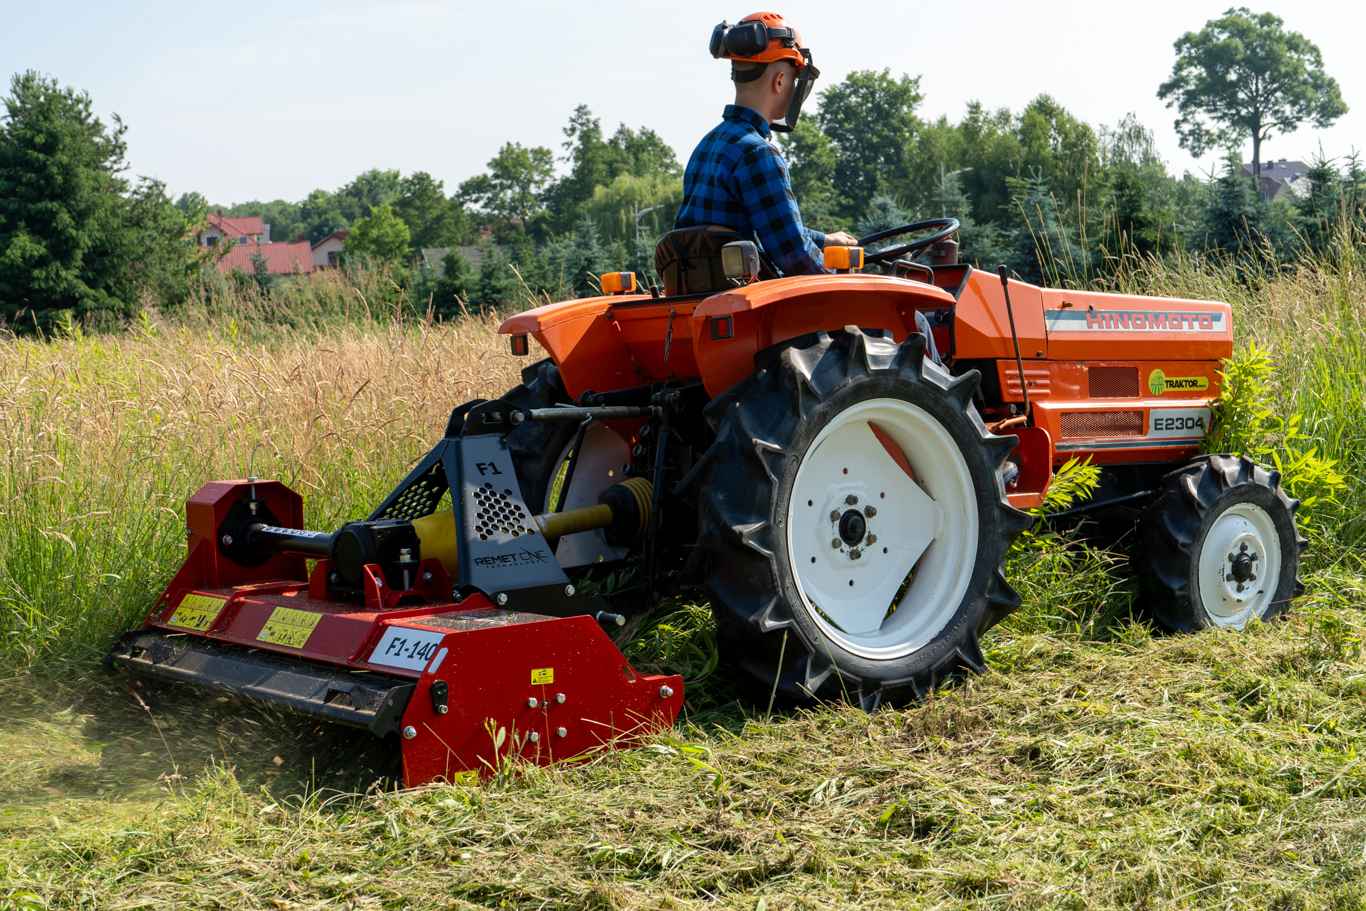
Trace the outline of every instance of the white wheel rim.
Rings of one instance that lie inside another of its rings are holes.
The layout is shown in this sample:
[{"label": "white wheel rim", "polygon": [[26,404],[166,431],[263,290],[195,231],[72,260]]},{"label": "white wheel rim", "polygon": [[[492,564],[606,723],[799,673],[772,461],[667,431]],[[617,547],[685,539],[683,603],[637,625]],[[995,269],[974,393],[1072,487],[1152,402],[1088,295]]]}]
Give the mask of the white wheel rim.
[{"label": "white wheel rim", "polygon": [[[797,472],[787,512],[787,545],[793,573],[806,612],[825,634],[849,652],[874,660],[889,660],[912,653],[932,641],[952,620],[967,590],[977,559],[979,520],[975,488],[963,454],[945,427],[925,410],[901,399],[879,398],[858,403],[841,412],[823,428],[806,451]],[[859,523],[845,518],[850,511],[861,512],[866,530],[858,544],[849,543]],[[902,456],[910,473],[897,460]]]},{"label": "white wheel rim", "polygon": [[1198,566],[1198,586],[1203,608],[1214,625],[1242,629],[1251,619],[1261,617],[1269,607],[1278,588],[1281,569],[1281,556],[1277,531],[1271,516],[1260,506],[1250,503],[1237,503],[1218,515],[1208,530],[1201,545]]}]

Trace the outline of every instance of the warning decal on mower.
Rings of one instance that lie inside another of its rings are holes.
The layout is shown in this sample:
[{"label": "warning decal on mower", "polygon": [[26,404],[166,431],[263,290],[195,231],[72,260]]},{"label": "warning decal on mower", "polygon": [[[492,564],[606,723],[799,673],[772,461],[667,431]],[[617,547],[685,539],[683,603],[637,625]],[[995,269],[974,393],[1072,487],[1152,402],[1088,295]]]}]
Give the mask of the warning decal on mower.
[{"label": "warning decal on mower", "polygon": [[530,677],[530,681],[531,685],[550,685],[554,683],[554,667],[549,668],[536,668],[531,670]]},{"label": "warning decal on mower", "polygon": [[319,613],[283,607],[276,607],[257,636],[258,641],[302,649],[323,615]]},{"label": "warning decal on mower", "polygon": [[213,625],[226,602],[225,599],[192,593],[184,595],[176,609],[167,622],[169,625],[200,632],[206,631]]},{"label": "warning decal on mower", "polygon": [[421,672],[436,653],[445,633],[390,625],[381,637],[368,659],[369,663],[402,668]]}]

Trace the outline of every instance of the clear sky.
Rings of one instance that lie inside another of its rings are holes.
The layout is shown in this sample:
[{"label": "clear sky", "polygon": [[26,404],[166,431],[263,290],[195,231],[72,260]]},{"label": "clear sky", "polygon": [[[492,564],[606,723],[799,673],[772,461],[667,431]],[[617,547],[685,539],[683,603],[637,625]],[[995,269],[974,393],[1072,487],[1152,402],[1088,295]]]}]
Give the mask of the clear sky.
[{"label": "clear sky", "polygon": [[[334,189],[368,167],[430,171],[452,191],[461,180],[479,172],[504,140],[558,147],[562,127],[575,104],[588,103],[610,132],[619,122],[652,127],[676,148],[682,161],[730,97],[726,63],[712,60],[705,47],[713,24],[754,11],[731,3],[602,0],[467,2],[463,0],[357,0],[248,2],[0,0],[0,75],[33,67],[90,93],[100,114],[120,113],[127,123],[131,170],[165,180],[173,194],[196,189],[217,203],[276,198],[299,199],[315,188]],[[1160,148],[1173,170],[1209,170],[1215,158],[1197,162],[1177,147],[1172,117],[1154,94],[1171,69],[1173,40],[1218,15],[1235,0],[1128,3],[1065,0],[862,3],[774,0],[803,33],[828,86],[853,69],[881,68],[922,77],[923,116],[959,118],[970,99],[1017,110],[1039,93],[1049,93],[1091,124],[1113,123],[1130,110],[1155,131]],[[1366,145],[1366,7],[1359,3],[1279,0],[1253,9],[1270,9],[1318,44],[1352,111],[1331,129],[1275,138],[1264,146],[1264,158],[1309,158],[1321,147],[1331,158]]]}]

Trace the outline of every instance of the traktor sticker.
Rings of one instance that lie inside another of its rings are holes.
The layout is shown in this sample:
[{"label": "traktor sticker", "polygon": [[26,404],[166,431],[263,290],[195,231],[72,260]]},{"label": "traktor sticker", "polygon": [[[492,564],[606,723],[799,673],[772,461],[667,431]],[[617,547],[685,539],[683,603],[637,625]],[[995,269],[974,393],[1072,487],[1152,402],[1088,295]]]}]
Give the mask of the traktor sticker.
[{"label": "traktor sticker", "polygon": [[1163,331],[1197,333],[1223,332],[1225,324],[1225,314],[1218,312],[1195,311],[1098,310],[1089,308],[1085,310],[1077,309],[1045,310],[1046,329],[1050,332],[1144,332]]},{"label": "traktor sticker", "polygon": [[1209,377],[1201,376],[1183,376],[1173,377],[1167,376],[1163,370],[1159,368],[1154,370],[1149,374],[1148,387],[1150,393],[1156,397],[1171,392],[1181,392],[1202,391],[1209,388]]}]

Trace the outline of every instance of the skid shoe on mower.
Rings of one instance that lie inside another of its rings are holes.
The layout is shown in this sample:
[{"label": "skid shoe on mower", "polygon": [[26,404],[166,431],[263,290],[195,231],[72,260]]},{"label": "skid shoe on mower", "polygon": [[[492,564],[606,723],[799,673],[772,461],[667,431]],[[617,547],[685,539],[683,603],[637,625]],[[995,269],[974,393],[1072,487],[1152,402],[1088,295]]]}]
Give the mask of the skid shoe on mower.
[{"label": "skid shoe on mower", "polygon": [[[388,520],[350,525],[348,535],[303,532],[300,497],[276,481],[231,481],[206,484],[188,502],[189,557],[140,628],[122,637],[109,657],[114,665],[142,676],[204,686],[399,740],[406,786],[489,773],[515,758],[544,765],[627,744],[674,723],[684,698],[680,676],[638,674],[591,613],[592,599],[574,594],[540,533],[520,529],[505,564],[485,531],[484,549],[462,548],[499,572],[534,560],[540,574],[533,581],[552,580],[557,598],[544,599],[555,613],[536,612],[536,587],[494,597],[456,584],[441,559],[421,557],[405,523]],[[512,488],[501,488],[496,513],[514,516],[521,501]],[[472,522],[491,488],[467,489]],[[458,440],[455,450],[437,461],[460,460]]]}]

